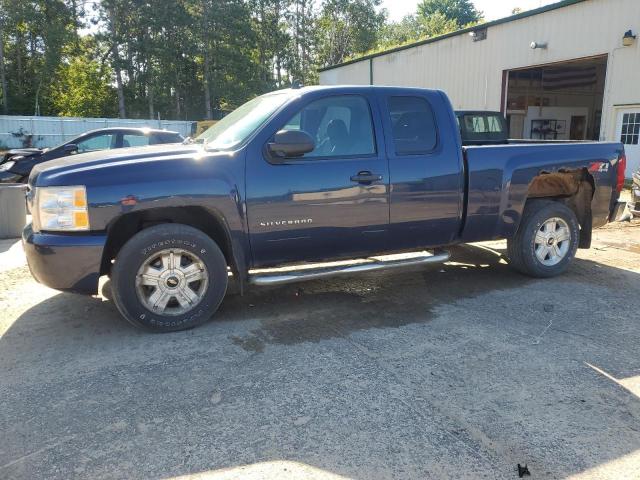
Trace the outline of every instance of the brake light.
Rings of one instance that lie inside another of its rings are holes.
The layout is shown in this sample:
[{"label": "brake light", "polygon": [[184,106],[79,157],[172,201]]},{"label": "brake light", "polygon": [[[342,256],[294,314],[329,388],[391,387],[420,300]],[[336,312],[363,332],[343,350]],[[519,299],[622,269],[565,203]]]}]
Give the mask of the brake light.
[{"label": "brake light", "polygon": [[625,181],[626,159],[625,152],[619,158],[617,166],[617,177],[616,190],[619,194],[623,190]]}]

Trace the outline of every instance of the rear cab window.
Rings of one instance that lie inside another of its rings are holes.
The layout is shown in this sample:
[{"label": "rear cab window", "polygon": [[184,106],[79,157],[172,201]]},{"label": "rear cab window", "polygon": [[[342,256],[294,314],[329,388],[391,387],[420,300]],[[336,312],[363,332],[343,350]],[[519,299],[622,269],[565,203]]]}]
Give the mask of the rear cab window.
[{"label": "rear cab window", "polygon": [[393,143],[393,149],[398,156],[428,154],[437,148],[438,136],[433,109],[425,98],[418,96],[389,96],[387,103],[391,126],[391,135]]}]

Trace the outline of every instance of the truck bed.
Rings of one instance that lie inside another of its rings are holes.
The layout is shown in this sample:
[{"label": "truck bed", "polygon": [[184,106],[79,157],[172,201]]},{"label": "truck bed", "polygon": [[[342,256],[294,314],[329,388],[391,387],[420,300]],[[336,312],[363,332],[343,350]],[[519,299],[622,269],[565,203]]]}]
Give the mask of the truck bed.
[{"label": "truck bed", "polygon": [[465,218],[461,236],[461,242],[469,242],[492,238],[510,237],[514,232],[522,212],[532,179],[539,175],[574,172],[584,170],[593,178],[594,189],[592,203],[593,227],[601,226],[608,221],[610,206],[613,201],[616,169],[611,167],[622,152],[622,144],[610,142],[547,142],[541,143],[533,142],[494,146],[471,146],[463,148],[467,193]]}]

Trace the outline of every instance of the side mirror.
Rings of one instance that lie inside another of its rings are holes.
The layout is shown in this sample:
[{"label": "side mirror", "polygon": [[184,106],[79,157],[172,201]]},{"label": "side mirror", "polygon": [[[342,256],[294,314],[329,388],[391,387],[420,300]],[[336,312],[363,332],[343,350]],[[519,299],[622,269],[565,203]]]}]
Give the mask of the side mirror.
[{"label": "side mirror", "polygon": [[280,130],[275,134],[273,142],[267,143],[268,150],[275,158],[292,158],[299,157],[314,150],[315,148],[315,142],[309,134],[300,130]]},{"label": "side mirror", "polygon": [[78,145],[74,144],[67,144],[65,145],[64,145],[63,149],[66,154],[72,154],[77,152],[78,150]]}]

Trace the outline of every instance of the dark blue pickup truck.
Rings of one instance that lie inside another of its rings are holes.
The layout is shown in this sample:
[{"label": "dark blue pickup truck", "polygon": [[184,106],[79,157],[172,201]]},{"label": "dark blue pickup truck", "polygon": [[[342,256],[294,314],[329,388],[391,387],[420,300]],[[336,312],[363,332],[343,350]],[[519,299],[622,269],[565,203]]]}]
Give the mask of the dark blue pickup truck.
[{"label": "dark blue pickup truck", "polygon": [[621,143],[525,144],[462,148],[455,114],[446,95],[440,91],[386,87],[312,87],[274,92],[251,100],[205,132],[192,144],[96,152],[59,159],[36,166],[29,179],[28,201],[34,222],[24,230],[23,241],[34,278],[53,288],[95,294],[100,275],[110,275],[114,302],[124,317],[135,325],[160,332],[190,328],[209,319],[223,299],[231,275],[243,290],[247,284],[274,284],[342,274],[447,261],[449,245],[495,239],[507,239],[509,261],[519,272],[538,277],[550,277],[564,272],[578,249],[590,247],[592,230],[616,218],[622,205],[618,200],[624,181],[625,156]]}]

